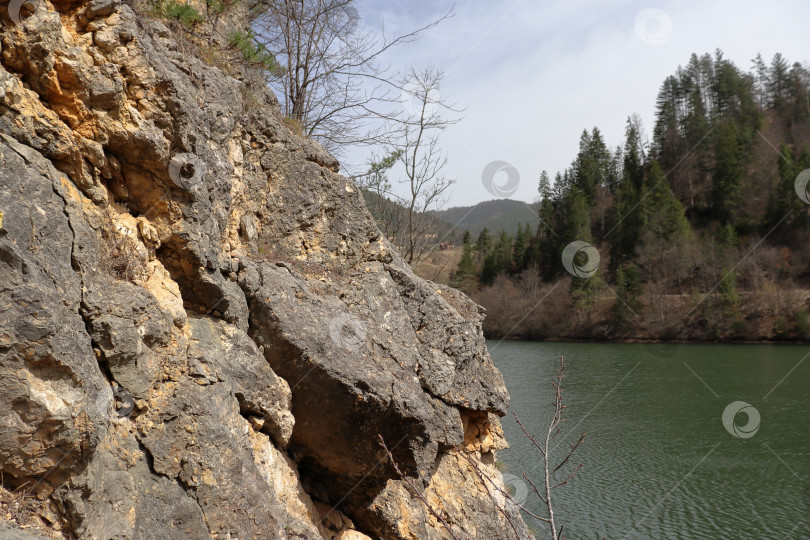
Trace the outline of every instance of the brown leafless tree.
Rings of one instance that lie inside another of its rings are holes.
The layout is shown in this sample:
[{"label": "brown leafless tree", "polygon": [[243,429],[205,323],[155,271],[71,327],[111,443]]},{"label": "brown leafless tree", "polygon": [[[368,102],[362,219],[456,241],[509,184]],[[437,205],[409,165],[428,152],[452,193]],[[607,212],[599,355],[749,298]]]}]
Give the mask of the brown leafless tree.
[{"label": "brown leafless tree", "polygon": [[400,95],[396,74],[381,62],[381,57],[392,48],[411,42],[449,16],[451,12],[411,32],[394,36],[386,35],[384,27],[380,36],[359,27],[359,15],[352,0],[255,0],[254,14],[255,39],[275,56],[285,73],[269,82],[280,98],[283,114],[300,126],[304,134],[318,140],[329,150],[338,156],[346,145],[374,145],[387,142],[388,128],[397,126],[386,121],[399,117],[400,109],[394,106]]},{"label": "brown leafless tree", "polygon": [[[445,205],[447,190],[455,182],[444,175],[447,158],[439,146],[439,135],[444,129],[458,121],[456,114],[460,111],[440,97],[439,91],[443,77],[441,70],[427,68],[420,71],[412,69],[401,80],[403,108],[407,114],[388,122],[396,126],[387,130],[389,134],[396,134],[385,147],[387,154],[384,158],[372,158],[368,173],[358,179],[363,188],[374,193],[376,204],[383,205],[376,210],[385,211],[385,206],[392,202],[395,207],[387,209],[389,219],[376,215],[389,239],[399,248],[409,264],[415,264],[423,260],[437,244],[438,233],[435,229],[437,222],[430,213]],[[399,178],[393,182],[389,180],[389,170]]]},{"label": "brown leafless tree", "polygon": [[561,356],[556,378],[552,383],[555,389],[555,397],[553,402],[554,412],[545,434],[539,442],[536,437],[530,434],[514,412],[512,412],[524,436],[528,438],[542,455],[544,468],[544,482],[539,490],[535,484],[524,472],[523,476],[546,507],[547,516],[530,515],[549,525],[552,540],[558,540],[562,532],[563,526],[557,529],[554,514],[551,491],[568,483],[582,467],[581,463],[576,467],[560,481],[556,480],[556,474],[568,464],[575,452],[584,441],[585,436],[584,432],[576,442],[570,444],[570,448],[563,458],[556,462],[553,455],[555,439],[560,433],[565,407],[562,395],[562,382],[565,366],[564,357]]},{"label": "brown leafless tree", "polygon": [[404,173],[404,182],[407,188],[405,231],[403,254],[410,264],[418,263],[429,253],[436,242],[437,231],[432,230],[435,222],[429,212],[441,208],[446,202],[446,191],[455,182],[444,175],[447,158],[438,145],[439,133],[447,127],[457,122],[457,118],[446,118],[441,114],[449,110],[457,114],[456,109],[441,100],[439,94],[443,73],[436,69],[427,68],[421,71],[411,70],[403,86],[408,95],[413,96],[409,101],[412,113],[403,126],[401,138],[397,144]]}]

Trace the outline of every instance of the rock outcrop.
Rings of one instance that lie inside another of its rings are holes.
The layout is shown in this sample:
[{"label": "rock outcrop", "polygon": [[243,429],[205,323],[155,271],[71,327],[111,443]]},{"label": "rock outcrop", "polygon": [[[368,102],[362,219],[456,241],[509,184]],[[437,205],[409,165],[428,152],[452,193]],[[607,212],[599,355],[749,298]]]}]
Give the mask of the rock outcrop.
[{"label": "rock outcrop", "polygon": [[[45,503],[39,516],[51,535],[90,539],[205,538],[450,538],[409,486],[413,484],[445,515],[458,537],[498,539],[529,536],[514,507],[503,503],[503,482],[495,466],[495,451],[505,445],[498,419],[507,410],[508,393],[486,350],[481,330],[482,310],[459,292],[418,278],[376,228],[355,185],[337,173],[339,163],[316,143],[289,133],[270,91],[198,59],[193,44],[177,38],[165,25],[116,0],[39,2],[22,18],[18,1],[0,10],[0,460],[5,488],[25,488]],[[408,481],[401,480],[378,441],[381,435]]]}]

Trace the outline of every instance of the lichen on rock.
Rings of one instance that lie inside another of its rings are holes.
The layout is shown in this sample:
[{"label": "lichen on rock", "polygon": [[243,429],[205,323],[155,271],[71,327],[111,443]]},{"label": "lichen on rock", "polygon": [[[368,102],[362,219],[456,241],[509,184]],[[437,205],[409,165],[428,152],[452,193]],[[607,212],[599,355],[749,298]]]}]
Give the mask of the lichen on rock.
[{"label": "lichen on rock", "polygon": [[[49,3],[43,0],[29,17],[16,23],[0,9],[0,350],[0,469],[5,487],[29,486],[47,504],[50,535],[68,538],[447,538],[446,533],[390,465],[377,437],[382,434],[404,474],[472,538],[509,538],[514,534],[468,461],[499,483],[494,454],[504,443],[498,420],[508,407],[508,393],[484,346],[479,308],[460,293],[418,278],[378,230],[352,182],[338,174],[339,163],[316,142],[293,135],[281,118],[272,92],[190,56],[167,27],[117,0]],[[524,538],[529,534],[514,508],[508,510]],[[113,394],[132,400],[124,409]]]}]

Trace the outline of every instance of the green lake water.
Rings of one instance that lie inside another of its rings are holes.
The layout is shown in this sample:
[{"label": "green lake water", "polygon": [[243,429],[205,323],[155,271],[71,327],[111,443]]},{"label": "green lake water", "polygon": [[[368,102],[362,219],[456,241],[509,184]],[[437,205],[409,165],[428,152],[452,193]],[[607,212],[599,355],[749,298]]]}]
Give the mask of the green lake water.
[{"label": "green lake water", "polygon": [[[511,411],[502,421],[511,448],[498,453],[511,489],[532,512],[541,512],[540,503],[520,476],[525,472],[539,487],[543,477],[541,455],[522,434],[511,414],[515,411],[532,434],[542,436],[551,414],[552,382],[561,354],[566,358],[564,385],[565,419],[556,452],[559,456],[584,431],[588,436],[574,459],[585,464],[572,482],[553,491],[555,514],[568,539],[785,539],[810,539],[810,357],[810,347],[782,345],[627,344],[508,342],[488,341],[488,348],[511,393]],[[549,538],[547,526],[526,515],[525,520],[540,538]],[[735,402],[744,402],[728,410],[732,422],[723,423],[723,411]]]}]

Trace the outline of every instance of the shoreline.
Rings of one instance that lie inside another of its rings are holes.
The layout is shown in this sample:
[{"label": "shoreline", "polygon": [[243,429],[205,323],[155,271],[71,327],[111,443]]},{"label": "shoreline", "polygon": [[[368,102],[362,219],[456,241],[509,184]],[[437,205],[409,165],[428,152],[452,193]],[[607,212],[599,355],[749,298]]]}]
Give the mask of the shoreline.
[{"label": "shoreline", "polygon": [[699,339],[687,340],[670,340],[654,338],[647,339],[641,338],[621,338],[613,339],[561,337],[541,338],[535,338],[520,336],[498,337],[485,336],[486,341],[515,341],[559,343],[579,343],[632,344],[702,344],[731,345],[810,345],[810,340],[774,340],[770,339],[758,340],[745,340],[729,339],[703,340]]}]

